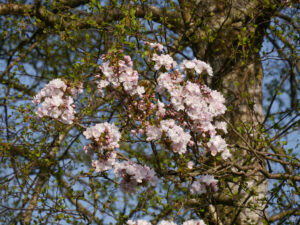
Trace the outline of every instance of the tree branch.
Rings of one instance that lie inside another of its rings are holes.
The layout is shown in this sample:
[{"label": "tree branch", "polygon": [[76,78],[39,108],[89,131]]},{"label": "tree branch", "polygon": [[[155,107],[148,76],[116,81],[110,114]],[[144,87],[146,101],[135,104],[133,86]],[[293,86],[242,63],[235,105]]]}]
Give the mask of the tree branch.
[{"label": "tree branch", "polygon": [[279,213],[274,215],[269,218],[268,217],[268,222],[274,222],[283,218],[284,217],[291,215],[294,215],[292,214],[299,216],[300,214],[300,209],[298,208],[294,209],[290,209]]},{"label": "tree branch", "polygon": [[77,7],[81,5],[82,5],[86,4],[90,2],[90,0],[60,0],[59,2],[64,5],[64,7],[76,8]]},{"label": "tree branch", "polygon": [[[79,203],[77,199],[73,199],[75,198],[69,193],[71,192],[66,191],[65,194],[68,199],[72,204],[76,206],[77,210],[93,219],[97,224],[102,224],[102,221],[98,218],[95,216],[81,204]],[[71,188],[65,180],[61,177],[59,181],[62,186],[67,190],[70,190]]]},{"label": "tree branch", "polygon": [[[125,17],[125,15],[120,8],[113,8],[115,9],[105,8],[100,15],[91,15],[88,17],[79,21],[76,21],[66,18],[66,15],[62,16],[55,14],[48,10],[44,7],[40,7],[36,11],[34,5],[3,3],[0,6],[0,15],[8,15],[31,16],[35,16],[43,20],[48,25],[53,26],[59,23],[62,30],[67,28],[86,29],[96,25],[92,25],[90,21],[94,21],[98,25],[103,26],[103,22],[109,23],[116,20],[119,20]],[[140,18],[144,18],[148,13],[151,13],[153,21],[170,25],[177,30],[183,27],[182,21],[178,20],[180,16],[179,12],[170,11],[152,6],[135,6],[136,12],[136,17]]]}]

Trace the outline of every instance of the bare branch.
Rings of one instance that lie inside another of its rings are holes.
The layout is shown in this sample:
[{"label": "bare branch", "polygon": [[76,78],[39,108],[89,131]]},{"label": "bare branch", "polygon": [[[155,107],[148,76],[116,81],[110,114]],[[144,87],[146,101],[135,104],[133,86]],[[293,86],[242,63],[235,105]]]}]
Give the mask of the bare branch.
[{"label": "bare branch", "polygon": [[[0,4],[0,15],[8,15],[31,16],[35,16],[45,21],[47,25],[53,26],[60,23],[61,29],[73,28],[82,29],[86,29],[94,26],[88,21],[94,21],[98,25],[103,25],[103,21],[107,23],[124,18],[125,16],[121,9],[117,8],[111,9],[108,8],[103,10],[103,12],[99,15],[92,15],[80,21],[73,21],[55,14],[51,12],[44,7],[41,7],[36,11],[33,5],[17,4]],[[136,6],[136,17],[140,18],[144,18],[148,13],[152,13],[152,19],[157,22],[162,22],[162,21],[166,24],[172,25],[174,29],[178,29],[184,25],[178,19],[179,15],[180,16],[178,12],[169,11],[165,9],[161,9],[154,6]]]},{"label": "bare branch", "polygon": [[300,209],[298,208],[294,209],[290,209],[279,213],[274,215],[269,218],[268,217],[268,222],[274,222],[283,218],[290,215],[295,215],[299,216],[300,214]]}]

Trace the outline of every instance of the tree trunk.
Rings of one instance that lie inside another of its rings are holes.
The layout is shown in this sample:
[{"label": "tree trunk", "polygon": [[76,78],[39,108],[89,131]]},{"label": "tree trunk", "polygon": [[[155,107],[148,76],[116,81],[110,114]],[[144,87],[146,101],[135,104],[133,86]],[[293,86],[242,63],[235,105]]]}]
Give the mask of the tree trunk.
[{"label": "tree trunk", "polygon": [[[235,160],[239,166],[252,166],[265,168],[265,162],[259,159],[252,153],[246,150],[250,148],[256,151],[263,151],[263,149],[256,140],[262,140],[260,133],[261,125],[264,119],[262,103],[262,82],[263,74],[259,51],[262,45],[264,32],[268,23],[271,13],[266,15],[266,10],[260,1],[243,1],[239,0],[229,1],[217,1],[205,0],[198,3],[199,15],[202,15],[197,23],[202,25],[194,31],[194,41],[192,47],[193,52],[196,57],[205,61],[209,61],[213,68],[215,74],[212,80],[208,81],[212,87],[222,91],[226,98],[228,109],[226,117],[234,129],[229,129],[229,133],[227,141],[231,146],[236,146],[232,150]],[[225,224],[262,224],[267,215],[265,208],[265,200],[268,189],[267,181],[260,173],[256,172],[249,176],[241,176],[238,181],[225,183],[226,188],[219,197],[228,197],[233,199],[237,204],[230,206],[218,206],[216,210],[220,220]],[[213,13],[213,16],[209,20],[204,16]],[[239,129],[240,136],[234,131]],[[238,173],[238,168],[233,170]],[[264,10],[264,14],[259,13]]]}]

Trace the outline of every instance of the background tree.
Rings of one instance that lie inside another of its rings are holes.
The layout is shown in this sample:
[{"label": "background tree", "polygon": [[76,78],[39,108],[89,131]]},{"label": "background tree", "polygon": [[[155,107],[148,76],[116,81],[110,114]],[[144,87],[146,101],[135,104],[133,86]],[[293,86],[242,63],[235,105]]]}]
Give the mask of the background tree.
[{"label": "background tree", "polygon": [[[1,128],[1,184],[0,221],[7,224],[53,224],[57,223],[84,224],[88,223],[103,224],[112,223],[125,224],[128,219],[148,218],[154,224],[163,219],[173,219],[179,223],[189,218],[201,218],[208,224],[261,224],[265,223],[296,224],[299,213],[299,161],[295,151],[299,142],[295,139],[299,125],[299,34],[299,3],[295,1],[236,0],[164,1],[111,1],[77,0],[37,1],[0,1],[1,43]],[[145,61],[141,60],[141,55],[146,53],[144,41],[158,42],[166,46],[167,52],[179,60],[196,58],[210,63],[214,71],[214,77],[203,80],[212,88],[221,91],[225,96],[228,110],[224,119],[228,124],[227,142],[233,155],[232,161],[209,160],[199,162],[197,156],[193,158],[196,167],[191,171],[184,170],[177,155],[170,157],[166,151],[156,151],[155,145],[130,143],[128,138],[122,141],[121,149],[126,156],[154,168],[162,181],[156,189],[142,189],[135,195],[124,194],[119,191],[118,180],[111,180],[109,173],[96,173],[91,166],[91,159],[82,151],[86,141],[82,135],[83,129],[55,121],[38,119],[34,113],[31,101],[33,97],[46,83],[55,78],[64,78],[73,82],[84,82],[85,93],[77,101],[78,116],[86,126],[114,119],[125,109],[116,104],[104,105],[104,99],[96,97],[96,88],[92,82],[94,75],[101,72],[99,57],[113,50],[121,50],[131,55],[137,68],[144,68],[144,72],[140,71],[147,85],[154,81],[156,75],[151,76]],[[191,182],[200,171],[218,176],[221,191],[203,196],[193,196],[184,184]],[[263,89],[265,102],[263,111],[262,96]],[[261,85],[265,76],[265,86]]]}]

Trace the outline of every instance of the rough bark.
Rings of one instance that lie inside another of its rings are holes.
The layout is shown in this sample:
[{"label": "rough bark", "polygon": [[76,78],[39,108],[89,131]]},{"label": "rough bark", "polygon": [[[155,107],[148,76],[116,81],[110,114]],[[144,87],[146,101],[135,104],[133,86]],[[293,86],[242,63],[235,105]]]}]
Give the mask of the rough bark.
[{"label": "rough bark", "polygon": [[[245,133],[243,140],[231,130],[229,134],[228,142],[236,146],[245,146],[246,142],[255,149],[259,146],[251,140],[255,139],[255,135],[260,138],[258,133],[259,127],[264,119],[262,104],[262,81],[263,75],[260,57],[256,48],[260,50],[263,40],[263,35],[270,17],[272,14],[272,10],[266,10],[260,1],[199,1],[199,14],[204,16],[210,13],[214,14],[211,20],[199,21],[193,22],[205,25],[197,28],[193,32],[196,37],[192,47],[194,54],[200,59],[208,60],[214,69],[215,73],[215,77],[210,82],[212,86],[222,90],[225,95],[227,100],[227,104],[231,110],[227,114],[228,121],[235,127],[246,127],[248,123],[252,129],[252,138]],[[266,178],[260,173],[256,172],[248,181],[242,178],[235,184],[228,182],[228,192],[234,193],[232,198],[237,200],[237,206],[222,206],[218,208],[220,219],[224,224],[263,224],[264,219],[267,215],[264,198],[265,198],[268,190],[268,186]],[[251,164],[258,167],[265,169],[265,162],[256,158],[255,156],[250,156],[248,152],[239,148],[234,148],[235,157],[239,165]],[[205,26],[212,28],[214,37],[214,41],[201,41],[208,35],[205,31]],[[244,43],[242,38],[246,38],[248,42]],[[265,149],[261,148],[255,150],[262,151]]]}]

